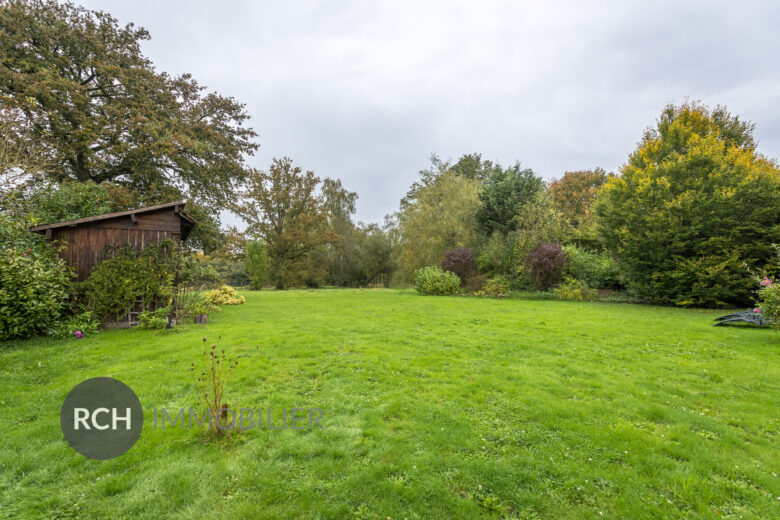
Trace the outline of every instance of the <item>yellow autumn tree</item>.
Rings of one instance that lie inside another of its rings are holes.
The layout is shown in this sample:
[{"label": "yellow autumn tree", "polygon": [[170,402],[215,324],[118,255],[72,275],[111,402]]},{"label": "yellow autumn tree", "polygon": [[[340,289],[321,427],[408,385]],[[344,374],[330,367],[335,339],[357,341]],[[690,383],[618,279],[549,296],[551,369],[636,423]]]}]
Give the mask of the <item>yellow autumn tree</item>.
[{"label": "yellow autumn tree", "polygon": [[648,130],[618,177],[610,179],[600,193],[595,209],[598,235],[607,249],[617,257],[631,289],[649,301],[686,306],[751,306],[757,285],[748,270],[775,269],[773,243],[780,243],[780,170],[775,162],[757,153],[753,133],[754,125],[728,113],[723,107],[709,109],[696,103],[686,103],[681,106],[667,106],[655,127]]}]

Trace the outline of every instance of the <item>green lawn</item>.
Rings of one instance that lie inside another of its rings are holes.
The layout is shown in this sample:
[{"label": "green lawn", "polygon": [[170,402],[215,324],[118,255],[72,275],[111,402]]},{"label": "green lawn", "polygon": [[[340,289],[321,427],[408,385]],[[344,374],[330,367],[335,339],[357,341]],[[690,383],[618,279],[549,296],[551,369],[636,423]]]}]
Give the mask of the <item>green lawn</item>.
[{"label": "green lawn", "polygon": [[[37,340],[0,344],[0,507],[0,517],[99,518],[589,518],[780,518],[780,334],[767,330],[710,327],[718,313],[632,305],[420,296],[408,290],[321,290],[279,292],[245,292],[247,305],[224,307],[205,327],[190,325],[177,332],[108,331],[80,340]],[[214,441],[201,431],[152,429],[152,407],[175,409],[196,405],[189,365],[200,356],[203,335],[242,358],[225,398],[233,407],[316,407],[323,410],[323,430],[247,431],[226,441]],[[91,461],[71,450],[60,432],[59,411],[64,397],[79,381],[98,376],[118,377],[136,391],[147,413],[143,434],[133,450],[111,461]]]}]

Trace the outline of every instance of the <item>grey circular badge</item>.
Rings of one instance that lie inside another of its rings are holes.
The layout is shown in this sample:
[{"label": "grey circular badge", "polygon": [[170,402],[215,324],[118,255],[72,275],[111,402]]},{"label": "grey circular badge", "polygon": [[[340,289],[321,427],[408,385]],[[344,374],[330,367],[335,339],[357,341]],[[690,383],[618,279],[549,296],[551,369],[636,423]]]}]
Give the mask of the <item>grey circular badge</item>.
[{"label": "grey circular badge", "polygon": [[115,458],[127,452],[137,441],[141,433],[143,425],[143,412],[140,401],[131,388],[116,379],[105,377],[99,377],[86,380],[73,388],[63,402],[60,416],[61,428],[68,443],[79,453],[91,459],[104,460]]}]

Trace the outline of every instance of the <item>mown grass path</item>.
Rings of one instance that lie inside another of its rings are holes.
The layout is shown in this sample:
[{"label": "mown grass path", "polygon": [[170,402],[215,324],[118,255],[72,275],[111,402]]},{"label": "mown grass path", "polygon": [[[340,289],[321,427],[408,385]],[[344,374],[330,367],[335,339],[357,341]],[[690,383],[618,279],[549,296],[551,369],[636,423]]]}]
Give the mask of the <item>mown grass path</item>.
[{"label": "mown grass path", "polygon": [[[780,518],[780,334],[767,330],[710,327],[717,313],[631,305],[419,296],[409,291],[380,290],[246,291],[247,305],[228,307],[210,317],[208,327],[188,326],[178,332],[109,331],[81,340],[36,340],[0,344],[0,518],[483,518]],[[225,399],[233,407],[315,407],[323,410],[323,431],[249,431],[216,443],[200,430],[152,429],[152,407],[174,410],[197,405],[189,365],[200,357],[203,337],[241,358]],[[146,411],[144,432],[134,449],[119,458],[104,462],[85,459],[66,445],[59,426],[59,410],[65,395],[79,382],[95,376],[117,377],[136,391]]]}]

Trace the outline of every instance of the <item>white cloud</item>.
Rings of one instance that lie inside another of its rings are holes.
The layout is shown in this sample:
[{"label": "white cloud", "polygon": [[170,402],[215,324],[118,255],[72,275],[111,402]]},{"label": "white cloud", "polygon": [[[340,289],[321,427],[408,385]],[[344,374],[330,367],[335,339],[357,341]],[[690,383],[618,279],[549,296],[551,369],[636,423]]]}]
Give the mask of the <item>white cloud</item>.
[{"label": "white cloud", "polygon": [[780,156],[780,70],[776,65],[780,38],[773,25],[780,17],[780,7],[770,3],[682,2],[424,2],[420,1],[342,2],[229,2],[87,1],[85,5],[148,28],[153,38],[143,48],[159,69],[174,73],[190,72],[204,85],[245,102],[262,147],[251,163],[264,168],[274,156],[289,155],[301,166],[323,176],[342,178],[344,185],[359,192],[358,219],[377,222],[394,208],[432,151],[451,158],[474,151],[506,164],[518,160],[547,178],[560,176],[565,170],[598,166],[614,170],[620,167],[647,125],[651,125],[666,103],[690,97],[711,105],[726,104],[731,111],[756,122],[760,150],[768,156]]}]

